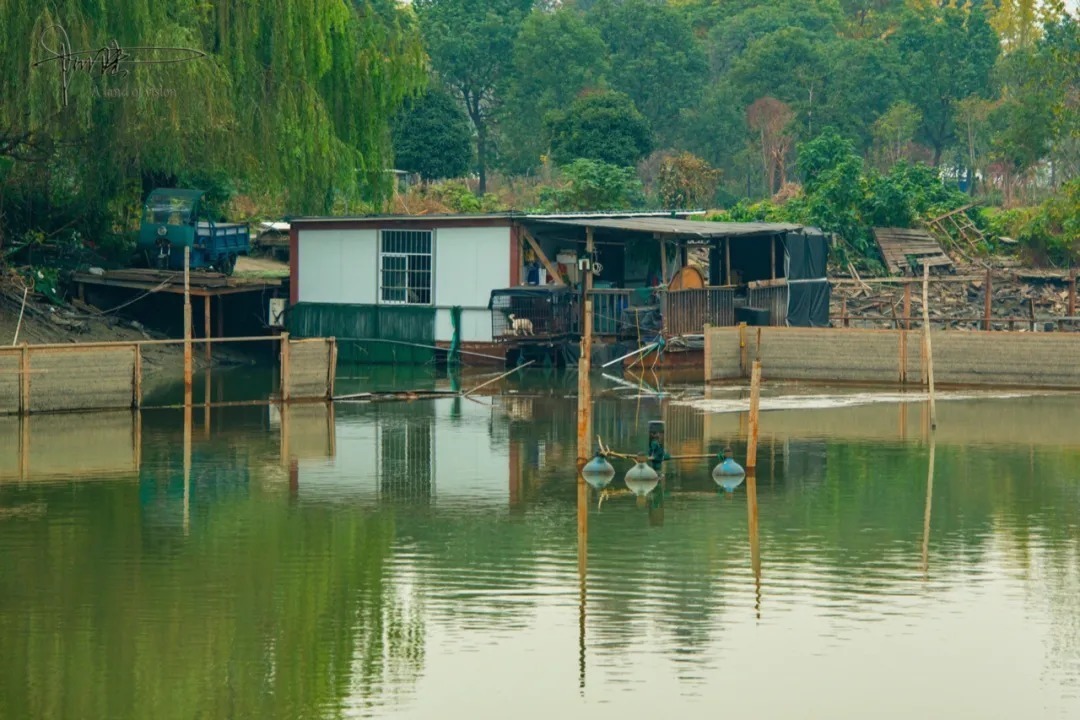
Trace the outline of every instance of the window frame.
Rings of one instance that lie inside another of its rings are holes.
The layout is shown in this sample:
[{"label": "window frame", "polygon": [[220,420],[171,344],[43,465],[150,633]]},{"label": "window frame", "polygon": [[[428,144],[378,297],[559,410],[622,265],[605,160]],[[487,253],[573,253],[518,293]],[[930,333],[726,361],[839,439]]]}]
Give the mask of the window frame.
[{"label": "window frame", "polygon": [[[378,287],[377,304],[384,305],[430,307],[434,306],[435,276],[435,253],[436,231],[432,229],[379,229],[378,234]],[[397,234],[405,235],[402,239],[405,243],[417,241],[416,237],[409,238],[406,234],[426,234],[428,248],[427,252],[411,252],[395,250],[387,251],[387,236]],[[410,258],[424,258],[428,259],[426,272],[428,277],[427,288],[411,285],[414,275],[425,273],[425,270],[410,270]],[[387,285],[385,277],[389,274],[404,274],[404,286]],[[400,258],[404,260],[404,268],[387,270],[385,262],[387,258]],[[409,292],[420,292],[426,289],[428,297],[427,301],[411,301],[408,296]],[[387,292],[403,291],[405,298],[400,300],[386,298]]]}]

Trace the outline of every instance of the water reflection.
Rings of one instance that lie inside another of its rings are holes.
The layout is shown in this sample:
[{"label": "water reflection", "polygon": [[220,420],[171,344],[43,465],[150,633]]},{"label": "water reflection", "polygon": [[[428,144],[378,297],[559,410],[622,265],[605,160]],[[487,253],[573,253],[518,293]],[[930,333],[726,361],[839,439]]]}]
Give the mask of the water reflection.
[{"label": "water reflection", "polygon": [[[1080,450],[1048,444],[982,447],[944,440],[946,403],[937,439],[930,447],[903,441],[895,407],[880,408],[895,432],[887,442],[821,437],[821,427],[763,422],[758,475],[719,495],[709,461],[668,463],[639,509],[621,478],[610,483],[611,501],[598,508],[596,489],[572,479],[577,451],[574,399],[524,391],[507,397],[323,406],[216,408],[189,418],[180,412],[0,419],[0,431],[21,440],[0,446],[0,717],[336,717],[350,715],[431,717],[455,706],[483,716],[514,696],[524,717],[633,715],[672,709],[695,716],[700,702],[723,703],[737,714],[800,715],[812,707],[834,717],[863,717],[886,703],[900,715],[930,714],[920,695],[880,681],[880,664],[924,670],[935,707],[959,715],[1066,713],[1076,706],[1080,603]],[[637,398],[601,397],[595,405],[593,425],[613,448],[645,450],[649,420],[665,420],[667,445],[673,453],[744,451],[736,430],[712,434],[711,419],[690,407],[647,400],[635,421]],[[791,692],[775,693],[775,677],[785,677]],[[1008,699],[985,692],[986,688],[1009,687]]]}]

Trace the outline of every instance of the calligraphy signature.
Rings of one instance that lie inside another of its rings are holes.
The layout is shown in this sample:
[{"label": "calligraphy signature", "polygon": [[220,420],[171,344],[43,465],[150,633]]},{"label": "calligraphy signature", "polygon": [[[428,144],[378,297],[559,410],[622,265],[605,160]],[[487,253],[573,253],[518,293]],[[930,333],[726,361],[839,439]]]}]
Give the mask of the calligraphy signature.
[{"label": "calligraphy signature", "polygon": [[[49,56],[33,63],[33,67],[56,61],[60,64],[64,106],[68,105],[68,89],[73,73],[84,72],[92,76],[96,71],[101,78],[106,75],[124,77],[130,72],[122,67],[122,63],[162,64],[188,61],[204,57],[206,53],[196,49],[172,47],[136,47],[124,48],[114,39],[98,50],[73,51],[66,31],[61,25],[54,25],[43,32],[40,43]],[[57,50],[47,46],[45,34],[54,29],[60,40],[60,46]],[[165,57],[136,57],[137,54],[145,55],[157,52]]]}]

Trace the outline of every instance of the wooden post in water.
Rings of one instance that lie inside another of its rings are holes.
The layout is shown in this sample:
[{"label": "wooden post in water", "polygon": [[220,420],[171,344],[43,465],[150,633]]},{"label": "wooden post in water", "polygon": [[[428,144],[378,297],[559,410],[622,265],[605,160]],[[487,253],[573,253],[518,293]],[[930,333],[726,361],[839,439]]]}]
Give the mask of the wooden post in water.
[{"label": "wooden post in water", "polygon": [[184,357],[184,373],[185,405],[190,406],[192,402],[192,345],[191,341],[192,321],[192,313],[190,297],[190,246],[185,246],[184,251]]},{"label": "wooden post in water", "polygon": [[759,539],[759,515],[756,488],[756,475],[754,471],[748,471],[746,479],[748,523],[748,529],[752,569],[755,585],[755,610],[758,618],[760,618],[761,601],[761,565]]},{"label": "wooden post in water", "polygon": [[587,574],[588,520],[588,486],[579,472],[577,491],[577,523],[579,599],[579,689],[584,689],[585,685],[586,663],[586,596]]},{"label": "wooden post in water", "polygon": [[984,284],[985,299],[984,297],[984,331],[991,331],[992,291],[992,275],[990,267],[987,265]]},{"label": "wooden post in water", "polygon": [[287,402],[289,398],[290,360],[290,344],[288,332],[283,332],[279,334],[280,350],[280,370],[279,368],[280,380],[279,395],[282,402]]},{"label": "wooden post in water", "polygon": [[761,364],[759,360],[753,361],[750,391],[750,398],[748,442],[746,464],[746,470],[748,477],[752,477],[756,469],[758,433],[758,421],[760,398]]},{"label": "wooden post in water", "polygon": [[183,528],[186,536],[189,532],[190,487],[193,408],[190,399],[190,385],[188,391],[188,400],[184,407],[183,454]]},{"label": "wooden post in water", "polygon": [[934,378],[931,339],[928,297],[929,271],[929,265],[924,264],[923,288],[922,293],[923,317],[924,354],[927,365],[927,376],[930,418],[930,430],[936,430],[936,408]]},{"label": "wooden post in water", "polygon": [[935,465],[935,438],[931,434],[930,441],[928,469],[924,515],[924,522],[922,548],[922,571],[926,580],[928,573],[928,562],[932,500]]},{"label": "wooden post in water", "polygon": [[578,467],[579,483],[585,482],[580,472],[589,459],[592,442],[591,425],[591,391],[590,382],[593,312],[591,293],[592,287],[592,261],[594,250],[593,228],[586,228],[586,256],[588,261],[582,281],[583,295],[582,339],[578,369]]}]

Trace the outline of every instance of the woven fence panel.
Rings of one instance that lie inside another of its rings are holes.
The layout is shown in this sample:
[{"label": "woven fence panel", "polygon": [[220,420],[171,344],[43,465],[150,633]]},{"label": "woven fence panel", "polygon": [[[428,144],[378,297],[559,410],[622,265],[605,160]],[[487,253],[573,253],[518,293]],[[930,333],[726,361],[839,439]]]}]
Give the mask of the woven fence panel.
[{"label": "woven fence panel", "polygon": [[288,391],[290,399],[306,399],[325,398],[329,395],[330,361],[330,342],[322,339],[289,341]]},{"label": "woven fence panel", "polygon": [[31,412],[130,408],[133,404],[135,346],[115,347],[93,347],[73,349],[59,348],[31,348],[29,408]]},{"label": "woven fence panel", "polygon": [[13,414],[18,413],[19,403],[21,349],[10,351],[0,351],[0,414]]}]

